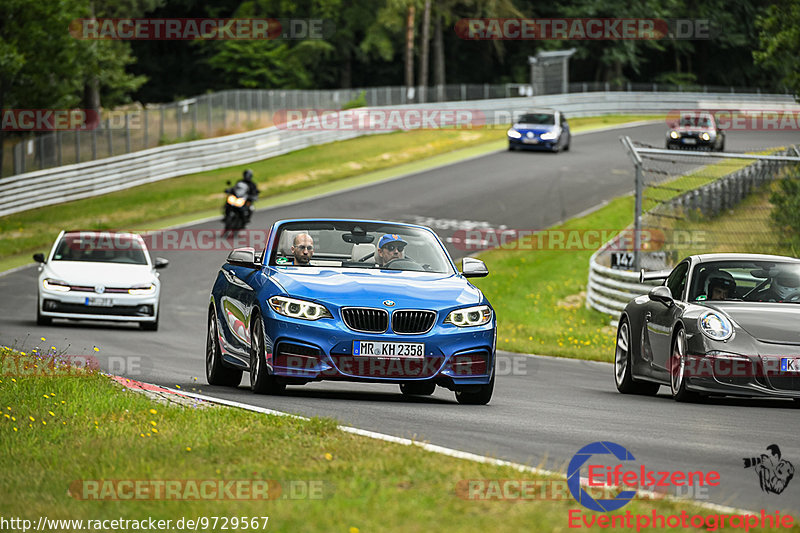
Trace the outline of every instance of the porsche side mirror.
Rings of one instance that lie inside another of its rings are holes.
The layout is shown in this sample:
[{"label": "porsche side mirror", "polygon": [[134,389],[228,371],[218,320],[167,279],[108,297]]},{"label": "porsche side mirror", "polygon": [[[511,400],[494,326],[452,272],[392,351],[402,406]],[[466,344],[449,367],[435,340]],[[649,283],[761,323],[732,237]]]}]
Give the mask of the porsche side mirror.
[{"label": "porsche side mirror", "polygon": [[240,266],[255,269],[257,269],[261,267],[260,263],[257,263],[255,259],[255,250],[251,246],[246,248],[239,248],[234,250],[228,255],[227,260],[228,263],[235,266]]},{"label": "porsche side mirror", "polygon": [[663,304],[668,307],[671,307],[674,303],[670,288],[662,285],[654,287],[649,291],[648,296],[650,300],[662,303]]},{"label": "porsche side mirror", "polygon": [[464,257],[462,260],[462,275],[466,278],[479,277],[483,277],[487,276],[489,272],[488,269],[483,261],[469,257]]},{"label": "porsche side mirror", "polygon": [[154,268],[157,269],[162,269],[168,266],[169,265],[169,261],[168,260],[163,258],[158,257],[155,259]]},{"label": "porsche side mirror", "polygon": [[37,254],[33,254],[33,258],[36,262],[41,263],[45,263],[45,258],[43,253],[35,253]]}]

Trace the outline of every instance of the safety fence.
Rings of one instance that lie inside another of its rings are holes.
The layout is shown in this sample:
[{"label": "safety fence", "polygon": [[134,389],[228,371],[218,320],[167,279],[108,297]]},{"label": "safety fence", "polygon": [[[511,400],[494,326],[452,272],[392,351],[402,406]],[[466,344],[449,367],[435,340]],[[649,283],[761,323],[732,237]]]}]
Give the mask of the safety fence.
[{"label": "safety fence", "polygon": [[[253,162],[311,146],[353,138],[362,135],[404,129],[402,125],[375,129],[315,129],[271,127],[227,136],[177,143],[106,158],[21,174],[0,179],[0,216],[48,205],[99,195],[177,176]],[[523,98],[505,98],[391,106],[400,110],[431,111],[460,110],[481,118],[481,124],[510,124],[514,116],[532,107],[557,107],[569,116],[593,116],[613,113],[664,114],[677,109],[735,107],[746,109],[758,106],[767,106],[771,109],[794,108],[796,104],[790,95],[706,93],[586,92]],[[340,113],[369,113],[370,107]]]}]

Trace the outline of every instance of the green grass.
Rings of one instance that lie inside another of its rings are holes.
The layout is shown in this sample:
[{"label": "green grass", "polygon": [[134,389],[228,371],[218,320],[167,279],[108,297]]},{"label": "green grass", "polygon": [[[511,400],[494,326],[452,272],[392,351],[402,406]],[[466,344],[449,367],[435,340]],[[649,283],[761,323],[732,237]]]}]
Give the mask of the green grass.
[{"label": "green grass", "polygon": [[[182,517],[270,517],[266,531],[340,532],[517,531],[552,531],[566,529],[569,509],[583,509],[568,497],[562,500],[478,501],[458,497],[455,488],[466,480],[545,479],[532,473],[442,456],[416,447],[377,441],[341,431],[332,419],[301,420],[225,408],[195,408],[156,404],[143,395],[122,389],[105,377],[89,372],[72,375],[11,378],[9,362],[43,365],[42,361],[20,356],[0,348],[0,365],[6,370],[0,378],[0,485],[4,496],[0,502],[0,515],[4,518],[19,517],[37,521],[40,516],[56,519],[178,519]],[[79,500],[69,495],[81,480],[276,480],[284,488],[314,486],[321,498],[227,501]],[[687,503],[660,500],[631,502],[620,512],[649,513],[655,508],[662,513],[696,512],[710,514]],[[584,509],[586,516],[601,516]]]},{"label": "green grass", "polygon": [[[245,168],[252,168],[264,199],[257,204],[263,207],[282,195],[327,185],[345,184],[346,179],[392,168],[401,169],[409,163],[430,160],[435,163],[434,157],[471,147],[501,149],[504,145],[506,126],[467,130],[425,130],[374,135],[312,147],[247,165],[237,166],[165,180],[97,197],[37,209],[0,218],[0,260],[6,268],[29,262],[26,254],[49,247],[61,229],[115,229],[136,230],[155,229],[180,221],[212,216],[220,212],[226,180],[237,181]],[[653,116],[610,115],[599,117],[574,118],[570,124],[576,132],[638,120],[655,118]],[[376,180],[392,176],[378,173],[370,178]],[[465,157],[473,152],[465,151]]]}]

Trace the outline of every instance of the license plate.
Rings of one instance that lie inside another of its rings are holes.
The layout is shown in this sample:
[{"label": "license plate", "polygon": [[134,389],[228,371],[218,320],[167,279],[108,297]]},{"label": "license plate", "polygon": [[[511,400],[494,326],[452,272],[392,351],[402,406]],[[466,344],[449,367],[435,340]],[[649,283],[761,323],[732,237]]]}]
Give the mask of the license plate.
[{"label": "license plate", "polygon": [[87,297],[85,300],[85,305],[89,306],[102,307],[113,307],[113,300],[110,298],[101,298]]},{"label": "license plate", "polygon": [[523,142],[527,144],[538,144],[539,140],[535,138],[525,138],[524,140],[523,138]]},{"label": "license plate", "polygon": [[693,145],[697,143],[696,139],[690,138],[685,138],[681,140],[684,144],[688,144]]},{"label": "license plate", "polygon": [[782,372],[800,372],[800,358],[781,358],[780,364],[780,368]]},{"label": "license plate", "polygon": [[354,341],[353,350],[353,356],[360,356],[395,357],[404,357],[419,358],[424,357],[424,343],[403,343],[385,342],[363,341]]}]

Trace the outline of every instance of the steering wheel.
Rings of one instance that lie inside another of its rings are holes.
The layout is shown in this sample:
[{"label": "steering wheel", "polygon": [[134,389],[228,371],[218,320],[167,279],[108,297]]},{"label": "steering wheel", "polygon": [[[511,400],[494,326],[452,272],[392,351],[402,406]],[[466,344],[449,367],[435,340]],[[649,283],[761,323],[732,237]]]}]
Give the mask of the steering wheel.
[{"label": "steering wheel", "polygon": [[742,296],[742,300],[746,300],[748,296],[749,296],[755,292],[756,292],[762,288],[769,282],[769,278],[765,279],[765,280],[758,284],[752,289],[746,293]]},{"label": "steering wheel", "polygon": [[783,302],[800,302],[800,291],[795,291],[787,296],[787,297],[782,299]]},{"label": "steering wheel", "polygon": [[367,255],[357,260],[357,262],[364,262],[369,259],[375,256],[375,252],[372,252]]},{"label": "steering wheel", "polygon": [[380,268],[386,269],[405,270],[416,271],[420,271],[424,270],[422,266],[418,263],[412,259],[407,257],[403,258],[399,258],[393,259],[389,261],[384,265]]}]

